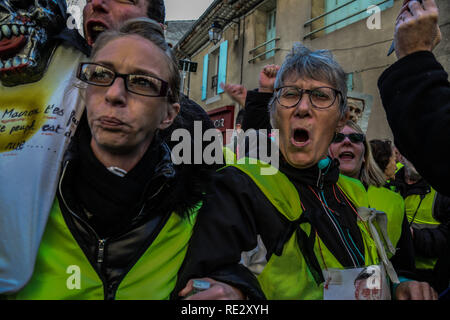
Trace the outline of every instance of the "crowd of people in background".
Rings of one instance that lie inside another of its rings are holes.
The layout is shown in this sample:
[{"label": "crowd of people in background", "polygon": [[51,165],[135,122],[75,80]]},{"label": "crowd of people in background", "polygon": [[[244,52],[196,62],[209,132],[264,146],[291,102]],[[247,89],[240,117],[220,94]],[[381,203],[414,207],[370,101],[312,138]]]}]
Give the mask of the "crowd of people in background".
[{"label": "crowd of people in background", "polygon": [[[434,0],[412,1],[405,0],[396,22],[395,48],[398,59],[379,79],[380,93],[395,139],[369,139],[358,123],[361,115],[347,98],[346,74],[329,50],[312,50],[299,43],[294,44],[281,65],[267,65],[261,70],[257,89],[250,90],[239,84],[220,84],[226,93],[241,106],[231,143],[223,147],[223,153],[234,154],[226,164],[175,164],[171,158],[172,134],[178,128],[194,133],[194,121],[202,121],[204,131],[214,127],[206,112],[197,104],[180,93],[180,77],[175,57],[164,39],[163,28],[165,9],[163,0],[120,1],[116,0],[91,0],[84,9],[84,33],[91,52],[76,70],[76,87],[83,98],[84,110],[63,159],[55,188],[48,196],[52,202],[36,250],[25,260],[34,262],[21,274],[12,272],[20,258],[10,259],[0,253],[0,299],[187,299],[380,300],[432,300],[449,298],[450,268],[450,171],[445,155],[449,141],[450,87],[447,74],[431,53],[441,38],[437,23],[438,11]],[[252,159],[249,151],[262,145],[250,146],[241,136],[249,129],[273,132],[266,136],[267,144],[275,144],[280,165],[267,176],[260,172],[273,166],[262,159]],[[69,266],[78,266],[78,278],[71,283],[67,279]],[[194,151],[204,152],[206,144],[197,149],[193,141],[186,141]]]}]

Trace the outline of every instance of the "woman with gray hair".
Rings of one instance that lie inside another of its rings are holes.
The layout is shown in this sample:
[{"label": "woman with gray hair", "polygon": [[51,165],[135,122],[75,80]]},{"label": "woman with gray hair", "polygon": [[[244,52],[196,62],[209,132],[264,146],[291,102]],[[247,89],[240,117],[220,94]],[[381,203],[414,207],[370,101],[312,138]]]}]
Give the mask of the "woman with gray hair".
[{"label": "woman with gray hair", "polygon": [[[211,233],[192,242],[192,247],[202,244],[209,257],[200,258],[204,266],[205,259],[213,259],[219,255],[216,249],[223,242],[229,243],[226,249],[231,259],[238,259],[241,251],[246,251],[246,264],[252,269],[252,257],[255,253],[266,258],[253,270],[257,275],[259,283],[268,299],[355,299],[353,281],[365,267],[373,265],[379,270],[379,289],[383,291],[384,299],[390,295],[384,270],[394,282],[398,282],[395,272],[387,259],[374,225],[369,219],[371,215],[366,191],[360,181],[340,175],[337,161],[327,156],[328,148],[336,133],[340,132],[346,121],[346,88],[345,73],[327,50],[312,51],[299,44],[289,53],[277,75],[275,83],[275,92],[269,104],[271,123],[279,133],[279,168],[271,175],[262,175],[262,169],[269,167],[267,163],[246,158],[245,163],[231,165],[221,171],[213,183],[215,191],[214,202],[206,202],[204,210],[222,213],[216,220],[203,221],[199,216],[198,224],[204,226]],[[397,287],[396,294],[411,289],[403,282]]]}]

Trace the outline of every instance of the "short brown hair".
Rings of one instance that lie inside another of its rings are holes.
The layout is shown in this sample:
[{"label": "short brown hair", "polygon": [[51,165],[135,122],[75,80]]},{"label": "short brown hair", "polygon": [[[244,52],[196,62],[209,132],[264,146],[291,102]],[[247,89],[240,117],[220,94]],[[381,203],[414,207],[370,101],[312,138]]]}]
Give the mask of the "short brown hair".
[{"label": "short brown hair", "polygon": [[370,142],[373,151],[373,155],[375,160],[382,171],[384,172],[387,167],[392,156],[394,152],[392,142],[389,140],[372,139]]},{"label": "short brown hair", "polygon": [[137,35],[153,43],[164,52],[167,59],[169,71],[169,77],[168,82],[170,91],[168,97],[169,102],[174,103],[179,102],[180,96],[180,74],[178,70],[178,64],[172,50],[168,45],[164,37],[164,33],[160,25],[152,19],[142,17],[140,18],[136,18],[125,21],[118,30],[108,30],[101,33],[95,42],[91,56],[92,60],[100,49],[104,47],[109,42],[118,38],[130,35]]}]

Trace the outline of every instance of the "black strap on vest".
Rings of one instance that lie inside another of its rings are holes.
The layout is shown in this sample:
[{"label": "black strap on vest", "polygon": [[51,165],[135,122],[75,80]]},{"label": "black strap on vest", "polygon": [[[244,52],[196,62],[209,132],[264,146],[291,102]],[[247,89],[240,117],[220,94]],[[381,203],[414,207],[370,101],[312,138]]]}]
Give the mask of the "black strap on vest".
[{"label": "black strap on vest", "polygon": [[314,252],[315,232],[311,232],[309,238],[306,232],[299,226],[303,223],[310,223],[303,214],[298,220],[292,221],[290,223],[287,231],[282,238],[278,240],[274,252],[277,256],[281,256],[285,245],[289,240],[295,231],[297,238],[297,244],[313,277],[315,281],[318,286],[325,281],[318,261],[316,256]]},{"label": "black strap on vest", "polygon": [[410,223],[409,222],[409,227],[411,227],[416,217],[418,211],[422,202],[425,197],[425,194],[420,194],[420,201],[417,207]]},{"label": "black strap on vest", "polygon": [[314,252],[315,232],[311,232],[309,236],[306,233],[300,226],[301,223],[306,222],[306,219],[300,218],[300,224],[297,225],[296,231],[297,239],[297,243],[302,254],[304,258],[308,268],[310,271],[317,285],[318,286],[325,281],[317,258]]}]

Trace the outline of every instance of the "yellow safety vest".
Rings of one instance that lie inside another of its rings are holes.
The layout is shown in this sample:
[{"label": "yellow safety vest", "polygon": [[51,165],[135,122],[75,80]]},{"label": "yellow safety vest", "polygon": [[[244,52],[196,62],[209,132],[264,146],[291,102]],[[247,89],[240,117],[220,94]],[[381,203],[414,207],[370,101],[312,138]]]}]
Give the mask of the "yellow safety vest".
[{"label": "yellow safety vest", "polygon": [[370,185],[367,191],[368,195],[369,206],[378,210],[385,212],[388,218],[388,233],[392,244],[396,246],[400,238],[402,231],[402,225],[405,213],[405,205],[403,197],[399,194],[386,188],[382,187],[377,187]]},{"label": "yellow safety vest", "polygon": [[[422,200],[420,195],[410,195],[405,198],[405,202],[406,212],[409,223],[412,223],[412,226],[416,228],[436,228],[440,223],[434,219],[433,215],[435,198],[436,198],[436,190],[431,187],[430,193],[426,194]],[[416,254],[416,258],[415,260],[417,269],[433,269],[437,261],[437,258],[426,258]]]},{"label": "yellow safety vest", "polygon": [[[10,299],[60,300],[64,299],[77,300],[93,300],[104,299],[104,289],[102,281],[90,263],[65,223],[57,199],[55,199],[37,257],[34,274],[28,284],[16,294],[8,297]],[[182,218],[173,212],[156,238],[120,283],[114,299],[127,300],[138,300],[142,299],[157,300],[168,299],[175,286],[178,272],[185,256],[192,233],[198,211],[202,204],[199,204],[189,218]]]},{"label": "yellow safety vest", "polygon": [[[312,274],[298,245],[296,233],[285,243],[281,256],[273,254],[262,272],[257,278],[268,300],[277,299],[289,300],[294,299],[323,299],[323,281],[319,286]],[[246,160],[246,164],[232,164],[237,168],[244,172],[252,179],[267,198],[289,221],[295,221],[299,219],[302,213],[300,198],[295,187],[284,174],[279,171],[272,175],[261,175],[261,168],[270,166],[261,162],[255,165]],[[337,185],[341,188],[344,193],[356,207],[369,207],[367,192],[359,180],[340,175]],[[318,235],[313,248],[321,269],[330,268],[344,268],[328,249]],[[364,244],[365,260],[366,266],[380,263],[375,242],[363,222],[358,220],[357,224],[361,232]],[[311,232],[311,224],[302,222],[299,227],[309,236]]]}]

